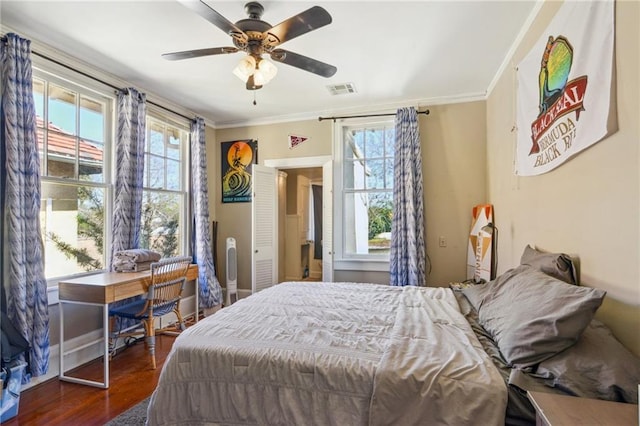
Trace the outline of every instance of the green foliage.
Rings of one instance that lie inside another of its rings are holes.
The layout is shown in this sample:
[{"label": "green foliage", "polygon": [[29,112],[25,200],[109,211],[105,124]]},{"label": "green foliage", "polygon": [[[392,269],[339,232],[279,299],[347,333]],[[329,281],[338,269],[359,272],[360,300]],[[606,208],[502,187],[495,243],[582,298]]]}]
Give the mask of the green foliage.
[{"label": "green foliage", "polygon": [[166,258],[177,254],[178,246],[178,240],[177,236],[178,222],[177,217],[168,221],[165,225],[166,229],[164,237],[164,241],[162,247],[162,252]]},{"label": "green foliage", "polygon": [[[64,241],[57,233],[50,232],[45,236],[54,243],[57,250],[64,254],[67,259],[74,260],[86,271],[103,269],[102,261],[104,250],[104,237],[103,233],[104,219],[104,208],[99,192],[89,187],[79,187],[78,192],[78,198],[79,210],[77,216],[78,237],[91,241],[100,256],[96,258],[91,255],[88,249],[75,247]],[[175,256],[178,252],[178,228],[179,224],[177,212],[170,212],[167,217],[154,211],[154,204],[150,202],[145,204],[142,214],[141,223],[141,246],[161,253],[165,257]],[[157,210],[171,210],[166,200],[152,200],[160,204],[155,207],[162,207]]]},{"label": "green foliage", "polygon": [[81,249],[76,248],[61,240],[59,236],[52,232],[47,234],[47,236],[55,245],[57,249],[65,255],[69,259],[73,259],[82,267],[87,271],[90,271],[98,269],[102,269],[102,265],[100,261],[92,257],[85,248]]},{"label": "green foliage", "polygon": [[81,204],[88,204],[89,209],[80,210],[77,217],[78,227],[78,232],[79,236],[85,237],[95,242],[95,247],[101,255],[104,253],[104,237],[103,233],[104,215],[104,207],[96,192],[86,187],[80,187],[78,191],[78,196]]},{"label": "green foliage", "polygon": [[140,246],[160,253],[165,257],[169,257],[177,255],[179,246],[178,236],[179,216],[177,212],[171,212],[170,203],[160,200],[153,200],[161,205],[162,209],[155,210],[152,202],[146,203],[142,212],[141,225],[141,237]]},{"label": "green foliage", "polygon": [[370,206],[368,210],[369,218],[368,236],[369,240],[382,233],[391,231],[391,224],[393,211],[390,204],[385,203],[384,205]]}]

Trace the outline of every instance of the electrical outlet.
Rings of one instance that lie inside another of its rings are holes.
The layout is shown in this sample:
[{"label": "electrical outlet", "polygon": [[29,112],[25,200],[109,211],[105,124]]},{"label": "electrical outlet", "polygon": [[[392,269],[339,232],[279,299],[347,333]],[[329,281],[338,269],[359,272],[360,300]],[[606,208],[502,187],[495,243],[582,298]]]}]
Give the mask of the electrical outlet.
[{"label": "electrical outlet", "polygon": [[445,237],[444,236],[440,236],[439,239],[439,247],[445,247],[447,246],[447,242]]}]

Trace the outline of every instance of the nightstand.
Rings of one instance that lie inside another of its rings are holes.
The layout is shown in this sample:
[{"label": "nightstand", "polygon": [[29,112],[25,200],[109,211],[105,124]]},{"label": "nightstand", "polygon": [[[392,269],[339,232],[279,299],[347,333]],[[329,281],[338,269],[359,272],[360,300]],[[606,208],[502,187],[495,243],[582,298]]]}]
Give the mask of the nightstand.
[{"label": "nightstand", "polygon": [[638,424],[638,405],[569,396],[540,392],[534,392],[528,391],[528,397],[536,411],[536,426],[564,426],[587,425],[614,425],[618,426]]}]

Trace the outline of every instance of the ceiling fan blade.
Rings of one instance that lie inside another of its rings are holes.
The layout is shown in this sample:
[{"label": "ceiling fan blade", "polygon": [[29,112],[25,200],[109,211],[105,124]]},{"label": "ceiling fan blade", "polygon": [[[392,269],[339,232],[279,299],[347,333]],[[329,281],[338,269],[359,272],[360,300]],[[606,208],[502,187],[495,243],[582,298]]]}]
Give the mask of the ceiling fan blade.
[{"label": "ceiling fan blade", "polygon": [[282,49],[276,49],[271,52],[271,58],[275,61],[299,68],[327,78],[333,76],[337,71],[336,67],[308,57],[289,51]]},{"label": "ceiling fan blade", "polygon": [[329,24],[333,21],[330,15],[323,7],[315,6],[278,24],[263,33],[266,40],[273,46],[283,43],[301,35]]},{"label": "ceiling fan blade", "polygon": [[181,3],[225,32],[233,37],[246,42],[248,38],[244,32],[234,24],[208,5],[202,0],[195,1],[191,0],[177,0]]},{"label": "ceiling fan blade", "polygon": [[216,48],[209,48],[176,52],[161,54],[162,57],[168,60],[179,60],[213,55],[234,53],[240,50],[234,47],[218,47]]}]

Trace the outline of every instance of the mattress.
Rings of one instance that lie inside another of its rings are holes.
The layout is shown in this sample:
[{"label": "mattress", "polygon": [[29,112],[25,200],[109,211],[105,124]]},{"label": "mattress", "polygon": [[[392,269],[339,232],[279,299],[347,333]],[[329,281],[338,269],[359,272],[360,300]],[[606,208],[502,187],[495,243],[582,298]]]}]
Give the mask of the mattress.
[{"label": "mattress", "polygon": [[291,282],[279,284],[241,300],[192,326],[177,338],[162,370],[158,385],[151,398],[147,420],[149,425],[190,424],[356,425],[420,424],[439,425],[465,424],[504,425],[507,400],[505,383],[461,312],[452,290],[443,288],[397,287],[357,283],[329,283]]}]

